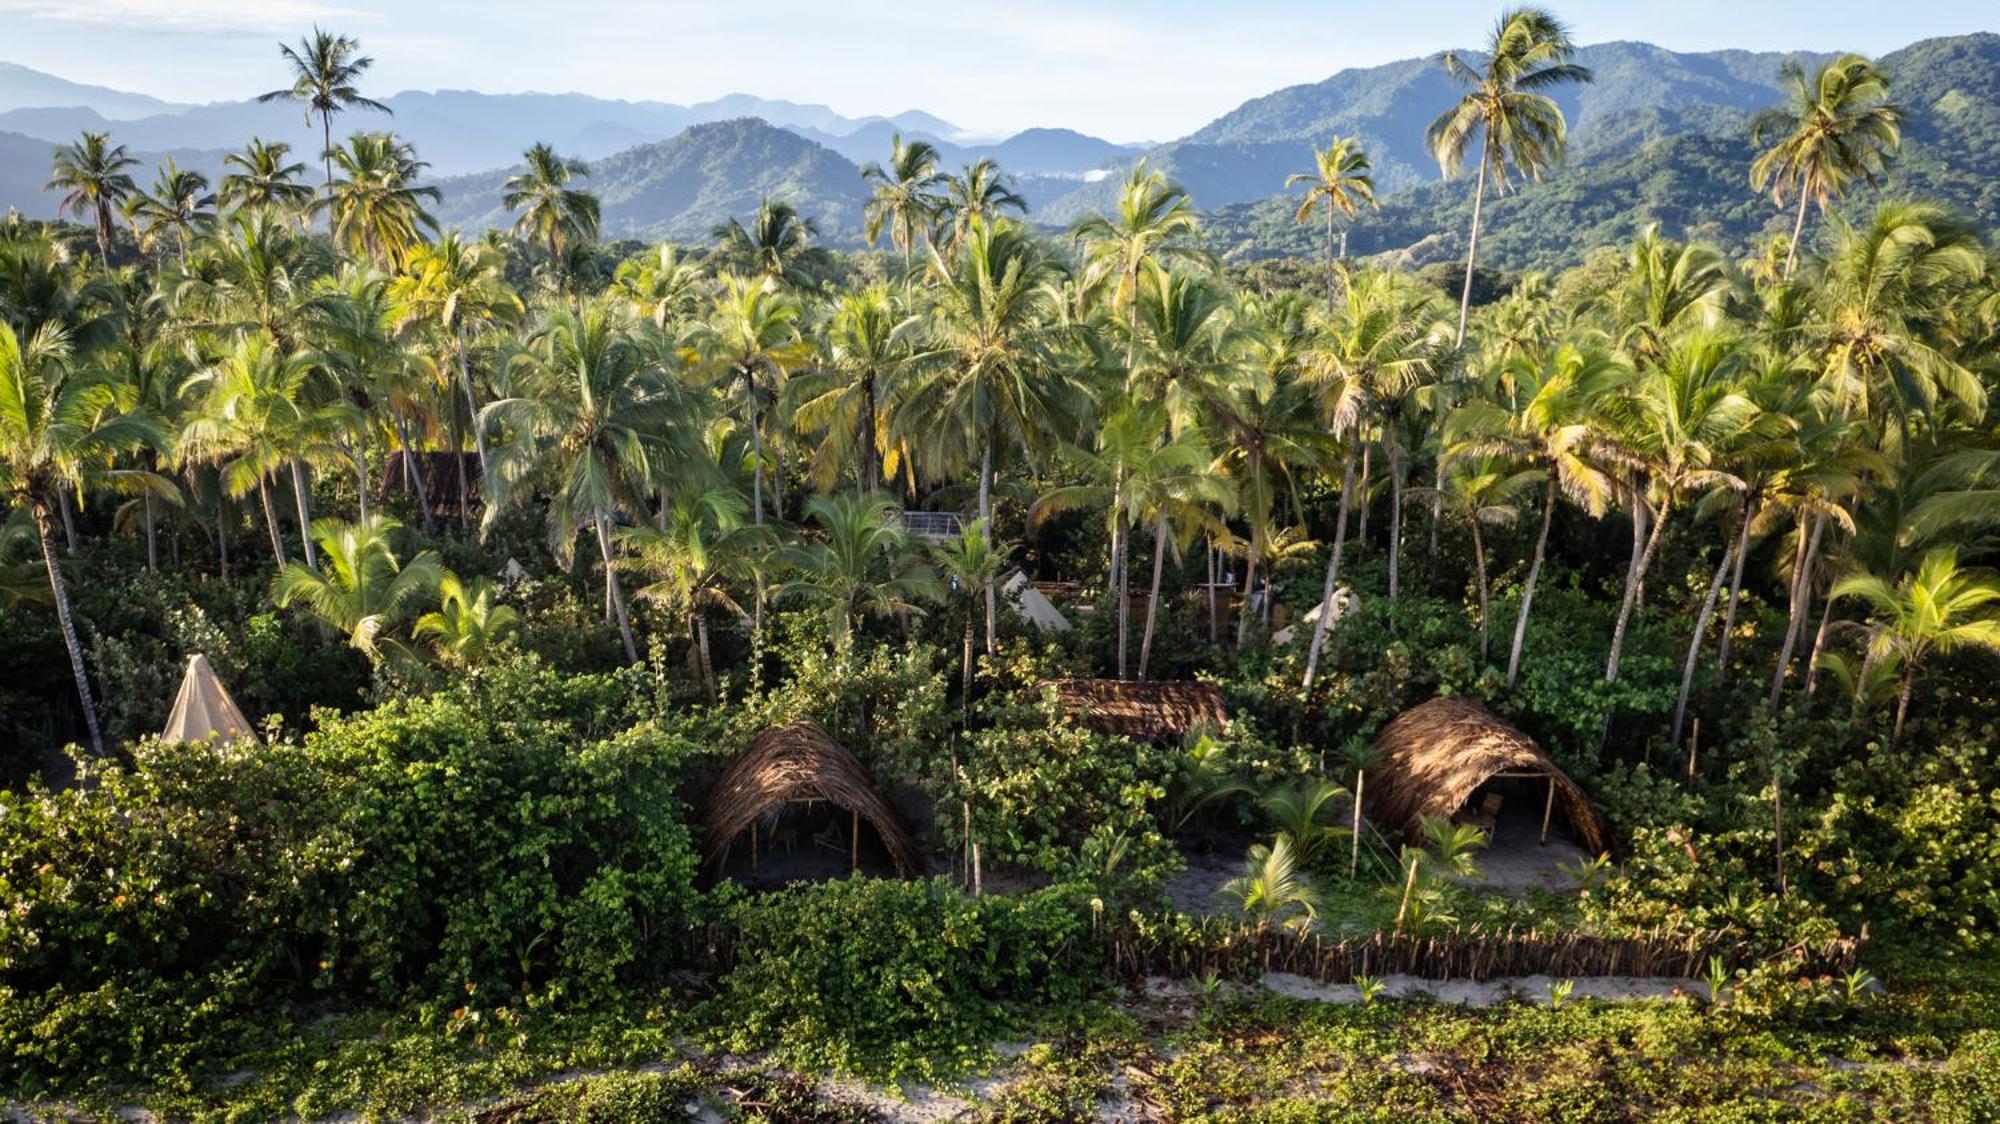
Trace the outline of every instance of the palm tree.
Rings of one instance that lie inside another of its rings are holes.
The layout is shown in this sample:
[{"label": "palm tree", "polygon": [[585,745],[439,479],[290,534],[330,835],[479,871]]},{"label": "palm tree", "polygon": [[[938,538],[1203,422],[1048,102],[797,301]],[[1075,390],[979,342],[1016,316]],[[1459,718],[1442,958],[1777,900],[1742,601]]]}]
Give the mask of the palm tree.
[{"label": "palm tree", "polygon": [[770,544],[764,528],[743,524],[744,505],[740,493],[730,486],[696,486],[678,489],[657,527],[637,527],[620,532],[620,541],[631,553],[630,566],[652,578],[637,594],[685,620],[696,652],[702,686],[712,704],[718,697],[718,686],[710,653],[707,613],[717,609],[743,616],[743,610],[730,593],[730,584],[746,576],[750,562]]},{"label": "palm tree", "polygon": [[1891,742],[1899,741],[1905,725],[1917,667],[1928,656],[1975,648],[2000,655],[2000,580],[1987,571],[1959,567],[1956,547],[1939,547],[1926,553],[1915,571],[1894,582],[1871,574],[1854,574],[1835,584],[1830,597],[1837,599],[1853,598],[1867,603],[1874,617],[1866,658],[1876,665],[1895,658],[1903,670]]},{"label": "palm tree", "polygon": [[1323,778],[1314,778],[1277,787],[1263,793],[1258,800],[1260,810],[1279,837],[1291,840],[1299,862],[1309,868],[1316,867],[1326,850],[1347,830],[1328,821],[1328,813],[1349,796],[1348,790],[1336,782]]},{"label": "palm tree", "polygon": [[672,324],[693,314],[704,302],[707,295],[707,283],[700,269],[684,260],[672,244],[664,242],[654,250],[620,263],[614,272],[613,289],[640,313],[664,331]]},{"label": "palm tree", "polygon": [[1523,589],[1509,657],[1507,679],[1510,688],[1516,683],[1534,596],[1546,554],[1550,529],[1560,497],[1566,495],[1594,518],[1604,515],[1613,493],[1613,480],[1594,460],[1601,431],[1603,402],[1630,377],[1628,369],[1606,352],[1566,342],[1544,356],[1523,354],[1506,363],[1499,373],[1503,385],[1459,407],[1448,420],[1447,433],[1455,455],[1500,455],[1540,467],[1547,480],[1536,544]]},{"label": "palm tree", "polygon": [[612,524],[622,515],[644,516],[651,487],[668,477],[687,449],[692,409],[679,385],[628,332],[608,304],[591,301],[578,310],[554,310],[529,339],[529,348],[516,358],[515,396],[490,403],[477,420],[512,436],[492,453],[492,475],[487,479],[485,525],[489,527],[509,505],[535,495],[538,485],[548,497],[547,522],[552,551],[563,566],[572,564],[577,533],[587,528],[595,534],[606,573],[607,593],[628,661],[637,662],[638,653],[618,576]]},{"label": "palm tree", "polygon": [[384,650],[386,630],[392,630],[411,606],[438,589],[442,567],[436,552],[425,550],[405,564],[398,561],[389,538],[401,525],[387,516],[377,515],[355,523],[325,518],[314,523],[311,532],[328,564],[324,571],[295,562],[287,563],[272,580],[271,597],[281,608],[304,602],[319,619],[346,637],[348,644],[374,660]]},{"label": "palm tree", "polygon": [[1029,208],[1026,199],[1013,191],[1009,182],[994,159],[985,157],[964,166],[960,174],[946,176],[944,198],[936,216],[942,237],[934,237],[932,241],[944,243],[946,261],[954,264],[975,223],[994,223],[1004,218],[1003,212],[1010,210],[1024,216]]},{"label": "palm tree", "polygon": [[563,158],[548,143],[536,143],[523,153],[525,169],[509,177],[502,186],[502,205],[506,210],[520,212],[513,227],[516,237],[544,245],[560,285],[566,275],[566,249],[570,244],[596,240],[601,228],[601,204],[593,193],[571,185],[575,179],[589,176],[588,166],[582,161]]},{"label": "palm tree", "polygon": [[1539,468],[1524,468],[1509,458],[1491,455],[1446,457],[1438,482],[1444,510],[1465,521],[1470,531],[1474,549],[1480,659],[1484,661],[1489,653],[1490,584],[1488,578],[1489,562],[1482,528],[1511,526],[1520,518],[1520,499],[1543,482],[1544,474]]},{"label": "palm tree", "polygon": [[938,189],[948,178],[938,171],[939,155],[934,145],[922,140],[906,141],[899,133],[892,135],[892,148],[888,168],[872,162],[860,171],[874,192],[864,207],[864,236],[872,246],[886,227],[892,244],[902,255],[906,289],[913,277],[912,256],[916,244],[945,203]]},{"label": "palm tree", "polygon": [[356,108],[394,114],[388,106],[362,96],[358,89],[359,80],[374,60],[358,54],[360,43],[348,36],[332,34],[315,26],[310,36],[302,38],[296,47],[280,45],[281,56],[293,71],[293,85],[258,96],[259,103],[285,99],[302,105],[307,123],[318,113],[322,130],[326,190],[330,196],[333,183],[333,146],[330,123],[332,115]]},{"label": "palm tree", "polygon": [[739,273],[761,277],[766,287],[797,289],[809,283],[828,261],[826,251],[812,244],[819,234],[817,224],[797,211],[789,202],[764,198],[748,227],[735,217],[712,228],[711,235],[721,243],[719,251],[728,268]]},{"label": "palm tree", "polygon": [[810,344],[799,332],[800,306],[790,296],[753,281],[726,276],[708,325],[697,343],[705,367],[740,411],[750,433],[753,449],[752,479],[753,523],[760,526],[765,522],[766,421],[781,399],[788,374],[812,355]]},{"label": "palm tree", "polygon": [[142,244],[149,245],[156,242],[163,233],[172,233],[182,258],[186,258],[190,242],[213,225],[215,214],[216,196],[211,192],[208,179],[201,173],[180,168],[171,156],[160,167],[151,190],[127,197],[123,211],[136,230],[141,231]]},{"label": "palm tree", "polygon": [[1006,565],[1012,545],[995,542],[983,520],[974,520],[971,524],[962,526],[959,533],[933,546],[932,555],[951,582],[966,594],[967,615],[962,644],[962,705],[969,716],[971,700],[974,638],[978,612],[975,605],[988,585],[996,581]]},{"label": "palm tree", "polygon": [[1216,890],[1216,896],[1262,924],[1274,924],[1286,929],[1300,930],[1310,927],[1317,918],[1320,902],[1318,893],[1307,876],[1300,872],[1298,858],[1292,840],[1281,833],[1269,845],[1256,844],[1249,849],[1243,874],[1229,880]]},{"label": "palm tree", "polygon": [[57,214],[69,213],[93,222],[101,262],[108,268],[110,247],[114,236],[113,216],[119,204],[137,190],[134,180],[126,170],[138,164],[122,144],[112,144],[108,133],[85,131],[75,143],[58,146],[54,152],[51,178],[43,190],[65,192],[57,207]]},{"label": "palm tree", "polygon": [[254,137],[242,151],[226,154],[223,159],[224,167],[236,170],[225,172],[220,182],[219,199],[224,208],[274,207],[287,213],[303,212],[311,198],[311,190],[296,180],[305,170],[304,163],[290,161],[291,145]]},{"label": "palm tree", "polygon": [[471,376],[470,342],[489,325],[513,323],[524,311],[520,299],[504,281],[502,264],[488,247],[475,243],[465,243],[455,230],[434,243],[417,246],[390,287],[389,299],[398,309],[398,325],[404,330],[426,330],[445,343],[473,426],[482,479],[491,471],[484,425],[477,424],[481,407]]},{"label": "palm tree", "polygon": [[[904,402],[897,421],[898,435],[917,441],[919,454],[937,462],[975,460],[978,465],[978,515],[991,535],[993,524],[992,496],[998,458],[1011,447],[1044,448],[1077,406],[1078,388],[1056,361],[1061,340],[1052,319],[1057,299],[1053,285],[1061,270],[1023,228],[1005,221],[974,223],[955,266],[933,249],[933,267],[943,283],[938,292],[927,370]],[[994,583],[987,583],[988,654],[998,645],[991,622],[998,614]]]},{"label": "palm tree", "polygon": [[[282,565],[287,557],[268,486],[274,473],[301,460],[323,421],[305,401],[306,385],[315,368],[310,354],[284,351],[268,334],[260,331],[243,333],[219,359],[190,378],[186,391],[199,391],[205,397],[180,437],[183,456],[219,465],[226,494],[236,499],[255,491],[259,495],[276,563]],[[301,473],[293,473],[294,496],[308,568],[317,568],[317,553],[309,532],[311,521]]]},{"label": "palm tree", "polygon": [[1809,202],[1817,202],[1823,215],[1857,178],[1874,184],[1900,146],[1903,110],[1887,102],[1889,83],[1887,75],[1868,59],[1848,53],[1821,66],[1809,78],[1797,60],[1786,60],[1780,74],[1788,95],[1786,104],[1765,110],[1752,122],[1752,143],[1772,143],[1751,166],[1750,179],[1754,190],[1770,190],[1775,202],[1783,207],[1788,193],[1797,193],[1796,216],[1785,259],[1784,276],[1789,278],[1795,270]]},{"label": "palm tree", "polygon": [[1134,166],[1123,185],[1114,216],[1094,215],[1073,225],[1070,237],[1084,248],[1086,285],[1109,279],[1115,284],[1108,296],[1112,307],[1126,312],[1127,341],[1126,366],[1130,370],[1138,341],[1137,315],[1146,264],[1179,259],[1207,260],[1194,241],[1200,221],[1186,192],[1141,160]]},{"label": "palm tree", "polygon": [[[1363,204],[1380,209],[1375,197],[1370,161],[1357,138],[1333,137],[1325,149],[1314,150],[1315,171],[1288,176],[1286,188],[1302,184],[1310,185],[1293,219],[1302,224],[1308,221],[1316,209],[1324,208],[1326,216],[1327,307],[1331,316],[1336,302],[1335,225],[1337,216],[1344,216],[1351,220]],[[1344,260],[1346,237],[1342,232],[1339,258]]]},{"label": "palm tree", "polygon": [[779,559],[799,575],[779,588],[777,596],[818,602],[827,614],[830,643],[838,650],[850,645],[854,618],[859,612],[883,616],[910,614],[942,593],[935,574],[924,564],[899,524],[897,504],[881,497],[842,495],[813,498],[806,506],[807,521],[815,525],[818,533],[779,550]]},{"label": "palm tree", "polygon": [[412,637],[428,641],[441,658],[458,668],[480,667],[508,637],[518,632],[521,622],[520,614],[512,607],[495,603],[495,590],[491,583],[481,577],[464,582],[454,573],[445,570],[437,582],[440,607],[419,617],[412,626]]},{"label": "palm tree", "polygon": [[858,453],[857,487],[864,492],[881,486],[883,457],[887,443],[885,400],[896,393],[896,380],[911,362],[913,337],[922,324],[918,317],[903,314],[885,285],[877,285],[840,296],[827,329],[822,363],[786,385],[794,423],[801,430],[822,430],[826,435],[814,458],[814,475],[823,489],[831,487],[852,454]]},{"label": "palm tree", "polygon": [[1477,255],[1483,201],[1489,178],[1503,192],[1509,184],[1509,167],[1534,181],[1564,157],[1567,127],[1560,106],[1546,92],[1566,83],[1592,81],[1592,71],[1569,61],[1576,51],[1566,27],[1549,11],[1529,6],[1503,11],[1486,44],[1483,68],[1473,59],[1450,50],[1438,57],[1448,77],[1468,89],[1459,102],[1431,123],[1425,139],[1446,177],[1456,176],[1476,141],[1480,154],[1456,343],[1463,346]]},{"label": "palm tree", "polygon": [[62,495],[105,483],[145,485],[150,474],[135,476],[108,467],[116,455],[137,447],[158,447],[164,439],[155,424],[142,416],[117,413],[113,407],[113,388],[73,368],[67,341],[59,328],[45,327],[22,347],[13,329],[0,320],[0,498],[31,513],[93,752],[101,756],[105,749],[68,592],[55,550],[56,509]]},{"label": "palm tree", "polygon": [[1434,370],[1438,349],[1428,330],[1424,306],[1431,298],[1395,275],[1368,271],[1347,277],[1348,299],[1330,323],[1319,346],[1307,360],[1306,379],[1318,394],[1321,416],[1328,429],[1344,446],[1343,480],[1333,545],[1303,681],[1307,693],[1313,686],[1333,609],[1355,486],[1355,468],[1364,428],[1385,403],[1407,395]]},{"label": "palm tree", "polygon": [[389,132],[356,133],[333,152],[333,161],[341,173],[317,208],[328,214],[334,243],[350,255],[364,258],[385,269],[399,268],[426,229],[435,233],[440,227],[435,217],[423,207],[423,201],[439,202],[443,196],[439,187],[418,183],[429,164],[416,158],[412,147]]}]

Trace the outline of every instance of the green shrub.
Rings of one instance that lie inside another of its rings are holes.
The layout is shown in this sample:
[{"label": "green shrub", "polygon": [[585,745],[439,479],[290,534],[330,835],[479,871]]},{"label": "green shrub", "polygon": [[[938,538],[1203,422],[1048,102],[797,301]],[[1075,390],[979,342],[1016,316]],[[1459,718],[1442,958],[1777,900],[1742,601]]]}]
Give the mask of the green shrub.
[{"label": "green shrub", "polygon": [[770,1050],[787,1065],[891,1077],[930,1076],[955,1071],[984,1058],[990,1042],[1014,1023],[1009,1004],[1061,1005],[1078,1001],[1092,989],[1099,964],[1084,890],[1061,886],[1020,897],[970,898],[942,879],[902,883],[858,878],[798,888],[738,903],[726,915],[735,965],[724,975],[706,1018],[723,1047],[735,1051]]}]

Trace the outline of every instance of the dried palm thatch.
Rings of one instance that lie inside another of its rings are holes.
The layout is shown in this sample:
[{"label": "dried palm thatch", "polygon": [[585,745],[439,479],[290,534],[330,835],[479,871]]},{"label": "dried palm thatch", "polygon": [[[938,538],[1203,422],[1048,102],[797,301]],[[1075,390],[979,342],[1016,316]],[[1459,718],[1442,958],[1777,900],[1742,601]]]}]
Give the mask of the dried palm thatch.
[{"label": "dried palm thatch", "polygon": [[763,730],[728,766],[710,793],[705,818],[704,863],[719,862],[731,842],[765,814],[798,801],[826,801],[868,820],[887,847],[899,876],[908,877],[921,869],[921,859],[914,841],[889,803],[874,788],[861,762],[814,723],[800,723]]},{"label": "dried palm thatch", "polygon": [[385,460],[378,495],[384,501],[392,491],[412,492],[419,479],[434,516],[453,517],[472,510],[481,497],[481,465],[477,453],[453,453],[449,451],[396,452],[389,453]]},{"label": "dried palm thatch", "polygon": [[1500,774],[1547,778],[1552,786],[1553,803],[1588,849],[1599,854],[1609,849],[1609,832],[1583,792],[1527,735],[1499,718],[1475,699],[1436,698],[1405,711],[1383,729],[1376,742],[1383,755],[1382,763],[1365,779],[1370,818],[1384,833],[1420,837],[1422,816],[1448,817],[1458,812],[1481,784]]},{"label": "dried palm thatch", "polygon": [[1101,732],[1154,741],[1178,740],[1196,729],[1223,730],[1229,721],[1221,693],[1212,685],[1188,682],[1154,683],[1099,679],[1060,679],[1044,684],[1055,687],[1061,707],[1084,723]]}]

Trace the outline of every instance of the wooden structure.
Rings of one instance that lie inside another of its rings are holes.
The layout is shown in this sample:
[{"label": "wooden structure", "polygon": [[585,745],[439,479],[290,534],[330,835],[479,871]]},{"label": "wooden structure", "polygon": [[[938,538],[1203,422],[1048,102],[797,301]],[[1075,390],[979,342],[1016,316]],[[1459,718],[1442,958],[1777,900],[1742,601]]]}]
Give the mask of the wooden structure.
[{"label": "wooden structure", "polygon": [[756,826],[762,817],[796,803],[825,802],[851,812],[850,859],[858,867],[860,823],[866,819],[883,842],[900,877],[909,877],[922,871],[922,860],[914,841],[888,801],[876,791],[859,759],[815,724],[801,723],[764,730],[730,763],[709,794],[704,817],[704,864],[720,865],[734,839],[749,832],[754,859],[757,845]]},{"label": "wooden structure", "polygon": [[481,465],[477,452],[428,451],[415,453],[396,451],[389,454],[384,463],[379,496],[385,499],[391,491],[416,493],[418,482],[433,516],[452,519],[476,511],[481,499]]},{"label": "wooden structure", "polygon": [[1061,679],[1044,684],[1055,688],[1060,705],[1078,720],[1098,731],[1151,741],[1176,741],[1199,729],[1221,731],[1229,724],[1221,692],[1212,685],[1192,682],[1137,682],[1107,679]]},{"label": "wooden structure", "polygon": [[[1383,762],[1365,778],[1369,818],[1386,834],[1420,840],[1422,817],[1448,818],[1459,814],[1482,785],[1493,779],[1541,780],[1546,785],[1542,814],[1542,840],[1546,842],[1553,817],[1558,809],[1587,849],[1600,854],[1609,850],[1609,832],[1584,793],[1527,735],[1499,718],[1475,699],[1436,698],[1405,711],[1383,729],[1377,740]],[[1499,808],[1480,806],[1473,817],[1496,815]]]}]

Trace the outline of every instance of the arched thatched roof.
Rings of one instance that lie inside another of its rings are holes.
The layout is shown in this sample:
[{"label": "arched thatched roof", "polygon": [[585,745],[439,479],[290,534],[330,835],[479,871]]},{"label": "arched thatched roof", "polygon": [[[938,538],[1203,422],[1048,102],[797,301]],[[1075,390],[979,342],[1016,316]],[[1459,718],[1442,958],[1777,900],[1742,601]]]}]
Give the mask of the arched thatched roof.
[{"label": "arched thatched roof", "polygon": [[923,866],[916,845],[890,804],[872,786],[866,771],[856,757],[812,722],[765,729],[731,762],[710,793],[705,816],[704,862],[718,862],[731,842],[763,814],[791,802],[817,800],[837,805],[868,820],[887,847],[899,875],[910,876]]},{"label": "arched thatched roof", "polygon": [[1139,682],[1110,679],[1058,679],[1043,684],[1055,688],[1060,706],[1083,724],[1104,733],[1122,735],[1140,740],[1178,740],[1199,727],[1220,731],[1229,725],[1222,693],[1212,685],[1194,682]]},{"label": "arched thatched roof", "polygon": [[1422,816],[1448,817],[1459,811],[1482,783],[1503,772],[1548,777],[1554,786],[1554,804],[1589,849],[1601,853],[1609,849],[1609,835],[1604,823],[1583,792],[1527,735],[1493,714],[1479,701],[1461,698],[1436,698],[1404,712],[1384,728],[1376,741],[1384,759],[1365,779],[1370,818],[1385,833],[1417,837]]}]

